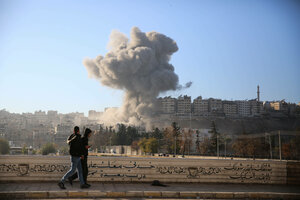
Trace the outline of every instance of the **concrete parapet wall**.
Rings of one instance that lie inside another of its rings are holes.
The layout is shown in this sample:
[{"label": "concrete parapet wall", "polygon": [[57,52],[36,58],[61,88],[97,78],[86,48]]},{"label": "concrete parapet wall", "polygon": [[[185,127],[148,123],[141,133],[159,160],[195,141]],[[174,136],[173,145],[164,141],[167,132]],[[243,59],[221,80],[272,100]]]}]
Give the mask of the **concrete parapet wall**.
[{"label": "concrete parapet wall", "polygon": [[[88,180],[92,181],[109,182],[113,181],[124,182],[151,182],[154,180],[158,180],[162,182],[170,182],[227,183],[248,183],[271,184],[299,184],[298,180],[291,178],[294,174],[288,173],[287,166],[293,166],[288,169],[299,170],[299,162],[290,163],[285,161],[244,160],[224,160],[175,158],[148,158],[126,157],[96,157],[90,156],[88,159],[89,173]],[[66,156],[0,156],[0,181],[57,181],[70,169],[70,157]]]}]

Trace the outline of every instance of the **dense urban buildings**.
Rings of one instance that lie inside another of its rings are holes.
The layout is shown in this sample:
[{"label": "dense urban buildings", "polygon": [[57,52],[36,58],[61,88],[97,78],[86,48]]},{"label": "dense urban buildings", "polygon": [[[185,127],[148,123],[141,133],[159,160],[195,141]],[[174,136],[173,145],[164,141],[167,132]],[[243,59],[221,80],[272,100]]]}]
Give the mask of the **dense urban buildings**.
[{"label": "dense urban buildings", "polygon": [[292,103],[288,103],[283,100],[279,101],[267,102],[261,102],[256,99],[248,100],[239,100],[231,101],[212,98],[204,99],[200,96],[196,98],[191,103],[191,96],[180,96],[176,99],[177,98],[170,97],[158,98],[158,103],[159,107],[158,114],[167,114],[176,116],[180,116],[219,117],[237,118],[250,117],[257,117],[268,114],[272,114],[272,112],[279,112],[290,115],[294,115],[297,105]]},{"label": "dense urban buildings", "polygon": [[[218,118],[240,119],[247,118],[281,118],[300,117],[300,103],[296,104],[283,101],[285,100],[260,102],[259,91],[258,87],[257,98],[250,100],[225,100],[213,98],[209,98],[205,99],[200,96],[192,100],[191,96],[184,95],[177,98],[171,97],[161,97],[157,99],[157,108],[156,113],[158,121],[171,120],[192,120],[204,118],[211,120]],[[82,127],[88,127],[97,130],[101,130],[101,117],[104,113],[94,110],[90,110],[87,117],[82,113],[77,112],[65,114],[58,113],[58,111],[50,110],[48,112],[42,111],[36,111],[33,113],[24,113],[20,114],[10,113],[5,110],[0,110],[0,138],[5,138],[11,147],[22,147],[25,145],[31,149],[38,149],[48,142],[54,143],[60,147],[66,147],[66,139],[72,132],[74,125]],[[195,137],[196,130],[193,130],[193,137]],[[181,128],[191,128],[191,126]]]}]

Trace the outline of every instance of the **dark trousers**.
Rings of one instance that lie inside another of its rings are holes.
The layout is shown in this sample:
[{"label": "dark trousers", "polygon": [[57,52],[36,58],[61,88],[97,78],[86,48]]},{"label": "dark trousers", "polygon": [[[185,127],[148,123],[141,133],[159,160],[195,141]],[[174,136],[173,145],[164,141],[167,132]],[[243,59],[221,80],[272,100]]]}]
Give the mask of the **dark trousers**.
[{"label": "dark trousers", "polygon": [[[87,182],[88,169],[87,162],[87,157],[89,156],[85,155],[83,160],[82,158],[81,161],[83,175],[83,179],[86,184]],[[77,172],[70,177],[72,180],[73,180],[77,178],[78,178],[78,176]]]}]

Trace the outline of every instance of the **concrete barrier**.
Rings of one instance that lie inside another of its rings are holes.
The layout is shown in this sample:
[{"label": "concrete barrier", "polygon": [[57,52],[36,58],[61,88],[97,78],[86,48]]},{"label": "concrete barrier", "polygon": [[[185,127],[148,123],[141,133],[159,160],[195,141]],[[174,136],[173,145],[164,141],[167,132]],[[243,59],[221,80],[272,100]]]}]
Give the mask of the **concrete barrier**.
[{"label": "concrete barrier", "polygon": [[[299,184],[299,179],[292,178],[291,169],[295,171],[300,169],[298,161],[292,163],[284,161],[252,160],[222,160],[182,158],[151,158],[129,157],[96,157],[90,156],[88,159],[89,175],[88,177],[89,181],[112,182],[112,181],[123,182],[151,182],[154,180],[158,180],[162,182],[174,182],[221,183],[238,183],[273,184]],[[70,157],[66,156],[0,156],[0,181],[57,181],[69,170],[70,164]]]}]

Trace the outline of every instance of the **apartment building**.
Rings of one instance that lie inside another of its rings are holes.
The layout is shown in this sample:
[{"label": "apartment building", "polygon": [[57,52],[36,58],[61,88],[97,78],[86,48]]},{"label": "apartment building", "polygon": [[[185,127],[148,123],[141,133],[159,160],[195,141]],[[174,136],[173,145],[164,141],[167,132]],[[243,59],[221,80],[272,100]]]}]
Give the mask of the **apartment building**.
[{"label": "apartment building", "polygon": [[223,111],[226,117],[236,117],[238,112],[237,113],[238,108],[237,110],[237,104],[233,101],[224,101],[222,102],[223,104]]},{"label": "apartment building", "polygon": [[208,101],[209,108],[209,112],[222,112],[222,100],[220,99],[209,98]]},{"label": "apartment building", "polygon": [[173,98],[169,96],[168,97],[160,98],[158,99],[159,109],[160,113],[167,114],[175,114],[176,112],[176,102],[177,102],[176,98]]},{"label": "apartment building", "polygon": [[289,107],[287,103],[283,100],[279,101],[273,102],[270,102],[270,106],[273,110],[286,112],[288,111],[288,107]]},{"label": "apartment building", "polygon": [[251,100],[249,100],[250,106],[250,115],[255,116],[260,115],[263,111],[264,110],[263,107],[263,102],[258,101],[255,99]]},{"label": "apartment building", "polygon": [[235,101],[235,102],[237,106],[237,114],[242,117],[245,117],[250,116],[250,102],[245,100],[239,100]]},{"label": "apartment building", "polygon": [[99,120],[101,117],[103,113],[104,112],[98,112],[94,110],[89,110],[88,115],[88,119],[91,120]]},{"label": "apartment building", "polygon": [[184,95],[186,96],[179,96],[177,102],[177,115],[190,115],[191,113],[191,107],[192,109],[191,102],[191,96]]},{"label": "apartment building", "polygon": [[193,105],[193,114],[196,116],[207,116],[209,111],[209,100],[207,99],[202,99],[202,97],[200,96],[195,99],[194,98]]},{"label": "apartment building", "polygon": [[73,129],[74,125],[72,124],[60,124],[56,127],[55,128],[55,134],[54,139],[55,143],[59,146],[66,146],[67,144],[66,142],[68,137],[73,133]]}]

